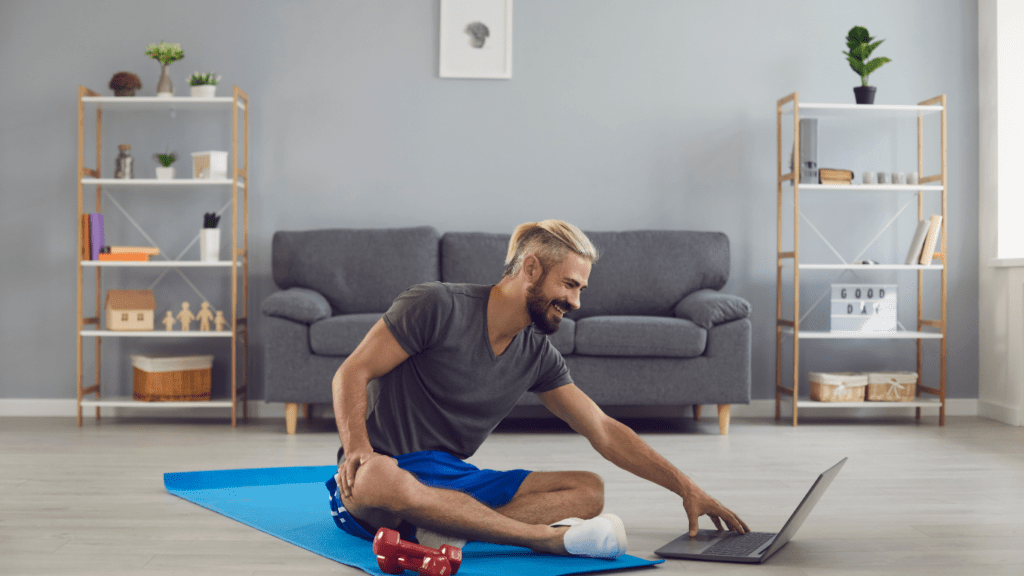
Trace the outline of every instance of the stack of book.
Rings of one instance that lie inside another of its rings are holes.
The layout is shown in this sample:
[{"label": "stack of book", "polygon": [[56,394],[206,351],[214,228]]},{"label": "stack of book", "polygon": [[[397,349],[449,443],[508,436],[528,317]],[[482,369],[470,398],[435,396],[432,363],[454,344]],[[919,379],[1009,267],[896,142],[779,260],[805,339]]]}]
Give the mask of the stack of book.
[{"label": "stack of book", "polygon": [[827,185],[848,185],[852,184],[854,175],[852,171],[839,169],[820,168],[819,172],[820,184]]},{"label": "stack of book", "polygon": [[106,247],[104,251],[99,254],[98,260],[105,261],[149,261],[151,256],[159,255],[159,248],[118,246]]}]

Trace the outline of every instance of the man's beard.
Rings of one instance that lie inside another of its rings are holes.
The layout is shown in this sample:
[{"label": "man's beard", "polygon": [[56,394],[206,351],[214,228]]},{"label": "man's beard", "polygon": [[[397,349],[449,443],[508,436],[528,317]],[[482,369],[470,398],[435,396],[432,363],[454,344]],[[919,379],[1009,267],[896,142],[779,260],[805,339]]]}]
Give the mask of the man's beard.
[{"label": "man's beard", "polygon": [[559,328],[562,316],[549,317],[549,311],[552,304],[560,308],[563,314],[572,310],[567,301],[563,300],[547,300],[543,295],[540,288],[546,277],[546,271],[536,284],[531,285],[527,290],[527,307],[530,318],[536,329],[546,335],[554,334]]}]

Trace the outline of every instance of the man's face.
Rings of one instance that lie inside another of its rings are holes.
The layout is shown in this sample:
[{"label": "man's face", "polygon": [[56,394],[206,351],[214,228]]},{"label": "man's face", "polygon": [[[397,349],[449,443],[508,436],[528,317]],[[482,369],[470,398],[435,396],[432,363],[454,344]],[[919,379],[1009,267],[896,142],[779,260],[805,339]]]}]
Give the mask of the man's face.
[{"label": "man's face", "polygon": [[590,262],[571,252],[563,262],[543,271],[538,279],[527,286],[527,309],[531,320],[536,328],[543,334],[553,334],[558,330],[563,315],[580,307],[580,295],[586,288],[591,266]]}]

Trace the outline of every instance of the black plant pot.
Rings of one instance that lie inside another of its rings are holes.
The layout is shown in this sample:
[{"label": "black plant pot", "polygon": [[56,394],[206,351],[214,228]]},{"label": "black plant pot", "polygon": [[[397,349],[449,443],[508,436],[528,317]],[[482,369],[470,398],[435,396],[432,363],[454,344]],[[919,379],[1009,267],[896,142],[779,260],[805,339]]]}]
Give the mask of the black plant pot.
[{"label": "black plant pot", "polygon": [[876,87],[872,86],[858,86],[853,88],[857,104],[873,104],[876,91]]}]

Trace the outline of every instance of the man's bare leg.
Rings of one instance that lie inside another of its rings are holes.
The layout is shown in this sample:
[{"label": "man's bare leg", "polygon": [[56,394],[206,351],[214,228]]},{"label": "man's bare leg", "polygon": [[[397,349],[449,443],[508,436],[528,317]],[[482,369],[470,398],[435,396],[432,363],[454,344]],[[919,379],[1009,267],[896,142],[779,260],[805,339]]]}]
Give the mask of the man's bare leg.
[{"label": "man's bare leg", "polygon": [[531,524],[551,524],[570,517],[588,519],[600,515],[604,506],[604,484],[599,475],[588,472],[530,472],[511,501],[494,511],[516,520]]},{"label": "man's bare leg", "polygon": [[562,538],[568,527],[553,528],[544,523],[527,523],[502,514],[486,506],[467,494],[456,491],[429,487],[416,480],[414,476],[398,467],[394,459],[382,457],[371,459],[362,465],[356,474],[351,498],[343,498],[343,504],[350,513],[377,528],[381,526],[394,527],[403,519],[414,525],[460,538],[526,547],[541,553],[567,554]]}]

